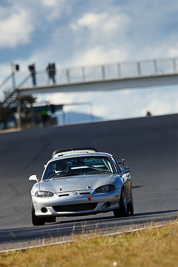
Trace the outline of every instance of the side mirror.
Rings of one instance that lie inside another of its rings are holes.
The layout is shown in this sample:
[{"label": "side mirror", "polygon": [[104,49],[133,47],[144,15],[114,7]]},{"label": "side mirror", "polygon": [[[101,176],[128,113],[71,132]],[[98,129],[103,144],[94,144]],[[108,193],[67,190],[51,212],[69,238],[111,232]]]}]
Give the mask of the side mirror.
[{"label": "side mirror", "polygon": [[34,181],[38,182],[37,176],[35,175],[31,175],[29,178],[30,181]]},{"label": "side mirror", "polygon": [[124,166],[125,164],[125,160],[123,159],[116,162],[119,163],[117,164]]}]

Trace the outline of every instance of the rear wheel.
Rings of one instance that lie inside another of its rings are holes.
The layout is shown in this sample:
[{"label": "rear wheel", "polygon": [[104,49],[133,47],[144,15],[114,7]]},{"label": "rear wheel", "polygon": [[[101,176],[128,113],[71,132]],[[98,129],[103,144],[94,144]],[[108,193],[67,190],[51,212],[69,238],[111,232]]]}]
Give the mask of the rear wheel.
[{"label": "rear wheel", "polygon": [[131,192],[131,200],[128,204],[127,206],[128,210],[128,214],[132,216],[134,213],[134,204],[132,194]]},{"label": "rear wheel", "polygon": [[32,219],[32,222],[34,226],[44,225],[45,223],[45,218],[43,217],[39,217],[35,215],[35,212],[33,204],[32,207],[31,215]]},{"label": "rear wheel", "polygon": [[121,192],[120,201],[120,207],[118,209],[114,210],[114,216],[117,217],[124,217],[128,215],[128,210],[127,203],[123,189]]}]

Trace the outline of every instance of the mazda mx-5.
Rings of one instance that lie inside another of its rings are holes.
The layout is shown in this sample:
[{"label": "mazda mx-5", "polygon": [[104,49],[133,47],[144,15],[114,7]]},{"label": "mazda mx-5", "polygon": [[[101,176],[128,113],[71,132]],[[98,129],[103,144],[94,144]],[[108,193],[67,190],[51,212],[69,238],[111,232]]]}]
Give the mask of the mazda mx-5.
[{"label": "mazda mx-5", "polygon": [[132,192],[132,182],[130,172],[130,168],[124,165],[124,160],[118,161],[109,153],[98,152],[93,149],[79,149],[75,150],[61,151],[58,150],[53,153],[52,157],[47,163],[44,168],[44,172],[39,180],[35,174],[28,179],[36,181],[31,190],[32,204],[32,221],[33,225],[43,225],[47,222],[56,222],[56,217],[67,216],[87,215],[113,211],[115,217],[133,215],[134,211],[134,208]]}]

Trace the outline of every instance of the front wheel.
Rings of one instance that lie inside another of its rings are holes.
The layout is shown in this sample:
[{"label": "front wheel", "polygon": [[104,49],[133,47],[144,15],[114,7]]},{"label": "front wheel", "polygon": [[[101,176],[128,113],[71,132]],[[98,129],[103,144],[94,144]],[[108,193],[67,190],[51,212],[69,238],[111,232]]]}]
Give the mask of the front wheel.
[{"label": "front wheel", "polygon": [[34,226],[44,225],[45,223],[45,218],[43,217],[39,217],[35,215],[35,210],[33,204],[32,207],[31,213],[32,221],[32,222]]},{"label": "front wheel", "polygon": [[127,203],[123,189],[121,192],[120,201],[120,207],[118,209],[114,210],[114,215],[116,218],[119,217],[124,217],[128,215],[128,210]]}]

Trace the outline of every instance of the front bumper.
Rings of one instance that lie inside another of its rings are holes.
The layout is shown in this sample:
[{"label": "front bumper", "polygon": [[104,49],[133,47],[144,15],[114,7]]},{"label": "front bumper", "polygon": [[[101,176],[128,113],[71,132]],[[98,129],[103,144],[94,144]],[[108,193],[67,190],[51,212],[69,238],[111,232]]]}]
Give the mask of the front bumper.
[{"label": "front bumper", "polygon": [[68,192],[62,195],[60,193],[56,194],[52,197],[40,198],[41,197],[32,196],[32,201],[35,211],[36,216],[48,217],[53,216],[57,217],[64,216],[73,216],[89,214],[94,214],[102,212],[108,212],[118,208],[119,206],[120,193],[120,189],[116,189],[114,192],[93,194],[80,194],[82,193],[77,191],[73,192]]}]

